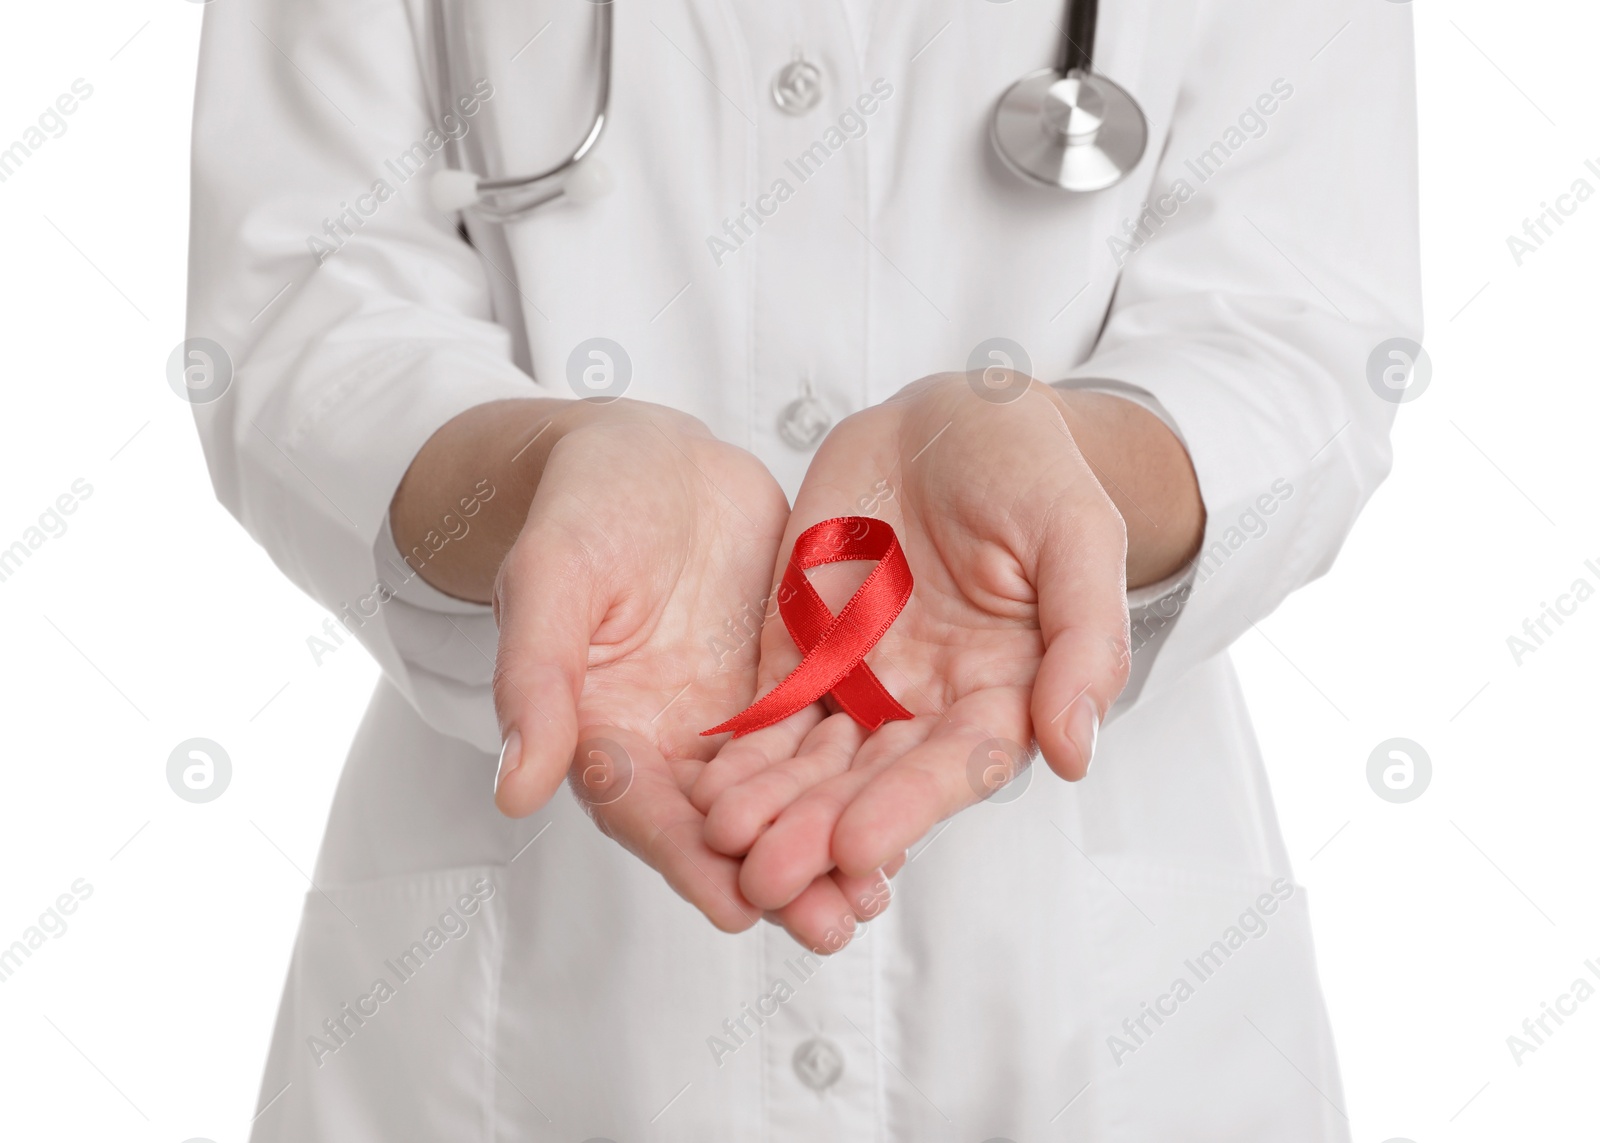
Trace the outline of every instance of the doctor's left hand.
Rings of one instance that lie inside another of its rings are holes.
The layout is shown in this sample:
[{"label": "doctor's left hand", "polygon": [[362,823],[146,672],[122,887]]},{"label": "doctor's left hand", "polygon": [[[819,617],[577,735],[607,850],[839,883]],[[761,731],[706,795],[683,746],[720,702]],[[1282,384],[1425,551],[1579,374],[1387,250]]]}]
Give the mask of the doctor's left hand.
[{"label": "doctor's left hand", "polygon": [[[1155,582],[1181,567],[1198,544],[1203,512],[1186,452],[1160,421],[1133,403],[1100,394],[1065,394],[1016,374],[996,395],[976,374],[929,377],[839,424],[820,447],[794,505],[780,557],[786,561],[797,534],[820,519],[871,514],[893,525],[916,579],[912,597],[866,661],[914,719],[887,722],[870,734],[827,701],[728,744],[692,791],[714,849],[745,856],[740,886],[752,903],[776,909],[825,869],[860,877],[902,853],[940,821],[991,793],[994,739],[1005,740],[1014,759],[1033,741],[1056,774],[1077,781],[1088,769],[1100,721],[1125,684],[1130,669],[1125,582]],[[792,671],[802,657],[781,622],[767,622],[758,690],[763,693]],[[811,580],[836,614],[865,574],[863,565],[845,563],[813,569]],[[1128,503],[1129,487],[1149,510]]]}]

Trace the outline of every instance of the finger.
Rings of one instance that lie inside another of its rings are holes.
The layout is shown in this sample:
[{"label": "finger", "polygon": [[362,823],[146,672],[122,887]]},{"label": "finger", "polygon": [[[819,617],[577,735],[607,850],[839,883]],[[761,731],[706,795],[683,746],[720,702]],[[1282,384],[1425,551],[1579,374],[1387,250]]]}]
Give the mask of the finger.
[{"label": "finger", "polygon": [[494,600],[500,635],[493,681],[493,696],[504,745],[496,789],[496,805],[512,818],[526,816],[545,804],[566,775],[577,740],[577,708],[587,666],[590,639],[604,611],[587,558],[574,545],[542,544],[538,530],[531,530],[511,549],[497,579]]},{"label": "finger", "polygon": [[942,820],[988,796],[993,790],[986,782],[987,748],[997,741],[1025,737],[1028,694],[1025,688],[996,688],[964,698],[937,720],[925,740],[876,774],[842,813],[829,848],[840,872],[863,877],[888,864]]},{"label": "finger", "polygon": [[[889,878],[892,874],[888,868],[865,878],[850,878],[836,871],[816,879],[790,904],[767,915],[783,926],[797,942],[819,954],[838,952],[853,938],[861,923],[881,915],[891,901]],[[894,864],[895,871],[904,864],[904,854]]]},{"label": "finger", "polygon": [[858,725],[846,714],[833,715],[816,725],[792,758],[766,764],[764,768],[737,785],[721,791],[706,815],[706,841],[712,848],[734,857],[746,853],[759,835],[791,803],[818,783],[848,770],[865,736]]},{"label": "finger", "polygon": [[[753,844],[740,871],[740,887],[746,898],[763,909],[779,909],[797,897],[812,880],[828,872],[835,863],[830,849],[835,827],[846,806],[871,779],[929,732],[932,718],[889,723],[869,737],[847,772],[825,780],[795,800]],[[852,871],[868,875],[872,869]]]},{"label": "finger", "polygon": [[869,921],[882,914],[889,906],[892,896],[888,866],[863,877],[851,876],[835,868],[828,876],[839,889],[857,919],[861,921]]},{"label": "finger", "polygon": [[812,704],[788,718],[739,738],[730,738],[720,748],[700,776],[690,794],[691,802],[703,813],[707,813],[722,794],[772,765],[795,756],[808,736],[826,714],[819,704]]},{"label": "finger", "polygon": [[743,898],[738,886],[740,862],[709,849],[703,842],[703,816],[692,806],[663,758],[645,738],[614,727],[585,727],[569,777],[575,794],[604,832],[659,872],[674,890],[706,915],[714,925],[726,932],[741,932],[759,920],[762,913]]},{"label": "finger", "polygon": [[[811,731],[828,714],[820,703],[813,703],[782,721],[739,738],[727,739],[690,796],[699,810],[706,813],[723,792],[773,764],[794,757]],[[798,665],[802,657],[779,616],[786,601],[781,580],[768,595],[763,611],[763,623],[760,634],[755,693],[756,698],[773,689]],[[782,542],[782,557],[777,567],[784,567],[794,541],[792,520]]]},{"label": "finger", "polygon": [[1120,521],[1113,519],[1079,528],[1070,539],[1064,535],[1050,536],[1040,550],[1035,574],[1041,632],[1046,649],[1035,680],[1031,704],[1033,734],[1046,761],[1062,777],[1075,782],[1088,773],[1101,721],[1127,682],[1130,666],[1128,619],[1124,581],[1126,538]]},{"label": "finger", "polygon": [[773,917],[802,946],[820,955],[827,955],[841,950],[854,936],[859,924],[858,916],[841,887],[830,876],[824,875],[813,880],[791,903],[773,912]]},{"label": "finger", "polygon": [[757,839],[740,867],[740,888],[745,898],[762,909],[775,910],[788,906],[815,879],[826,874],[832,867],[829,845],[833,826],[851,794],[852,774],[845,774],[815,789],[797,801]]}]

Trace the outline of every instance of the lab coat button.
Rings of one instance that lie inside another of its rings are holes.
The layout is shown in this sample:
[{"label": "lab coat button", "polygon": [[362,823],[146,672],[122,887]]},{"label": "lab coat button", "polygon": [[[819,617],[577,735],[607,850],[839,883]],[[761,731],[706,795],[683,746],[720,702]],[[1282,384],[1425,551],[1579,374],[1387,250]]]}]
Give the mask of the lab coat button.
[{"label": "lab coat button", "polygon": [[793,1056],[793,1066],[800,1080],[813,1090],[821,1091],[836,1083],[843,1073],[844,1058],[840,1049],[830,1040],[817,1036],[798,1046]]},{"label": "lab coat button", "polygon": [[804,115],[817,105],[822,95],[822,75],[820,69],[798,53],[793,60],[780,69],[774,78],[771,89],[774,101],[781,110],[788,114],[796,116]]},{"label": "lab coat button", "polygon": [[823,404],[808,392],[786,405],[780,416],[777,428],[779,436],[791,447],[799,451],[808,451],[814,448],[826,434],[832,424],[832,420]]}]

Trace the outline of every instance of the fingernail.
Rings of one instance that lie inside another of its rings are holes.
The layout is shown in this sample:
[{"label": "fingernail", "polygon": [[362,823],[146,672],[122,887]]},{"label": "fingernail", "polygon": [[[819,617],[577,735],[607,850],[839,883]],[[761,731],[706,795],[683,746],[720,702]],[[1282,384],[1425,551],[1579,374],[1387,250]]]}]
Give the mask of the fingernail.
[{"label": "fingernail", "polygon": [[522,739],[519,731],[514,728],[505,737],[500,755],[494,790],[497,796],[506,778],[519,767],[522,761]]},{"label": "fingernail", "polygon": [[874,918],[886,908],[892,896],[889,879],[880,867],[867,891],[858,902],[859,912],[862,917],[867,919]]},{"label": "fingernail", "polygon": [[1097,743],[1100,716],[1093,699],[1085,693],[1074,701],[1073,708],[1068,717],[1067,729],[1068,737],[1081,757],[1086,775],[1093,758]]}]

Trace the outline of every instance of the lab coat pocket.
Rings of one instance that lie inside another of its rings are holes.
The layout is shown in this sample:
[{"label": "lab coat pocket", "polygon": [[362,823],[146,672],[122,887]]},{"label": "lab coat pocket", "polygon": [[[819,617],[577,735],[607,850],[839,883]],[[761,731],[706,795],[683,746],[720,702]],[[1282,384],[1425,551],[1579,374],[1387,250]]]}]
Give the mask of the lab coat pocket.
[{"label": "lab coat pocket", "polygon": [[1288,877],[1170,865],[1114,856],[1099,861],[1109,884],[1096,915],[1095,1098],[1109,1137],[1127,1143],[1273,1143],[1286,1138],[1308,1143],[1346,1143],[1349,1136],[1338,1071],[1316,972],[1305,890]]},{"label": "lab coat pocket", "polygon": [[336,1140],[340,1143],[381,1143],[401,1139],[491,1140],[494,1038],[505,928],[503,867],[483,865],[408,875],[343,886],[323,886],[308,893],[261,1095],[253,1143]]}]

